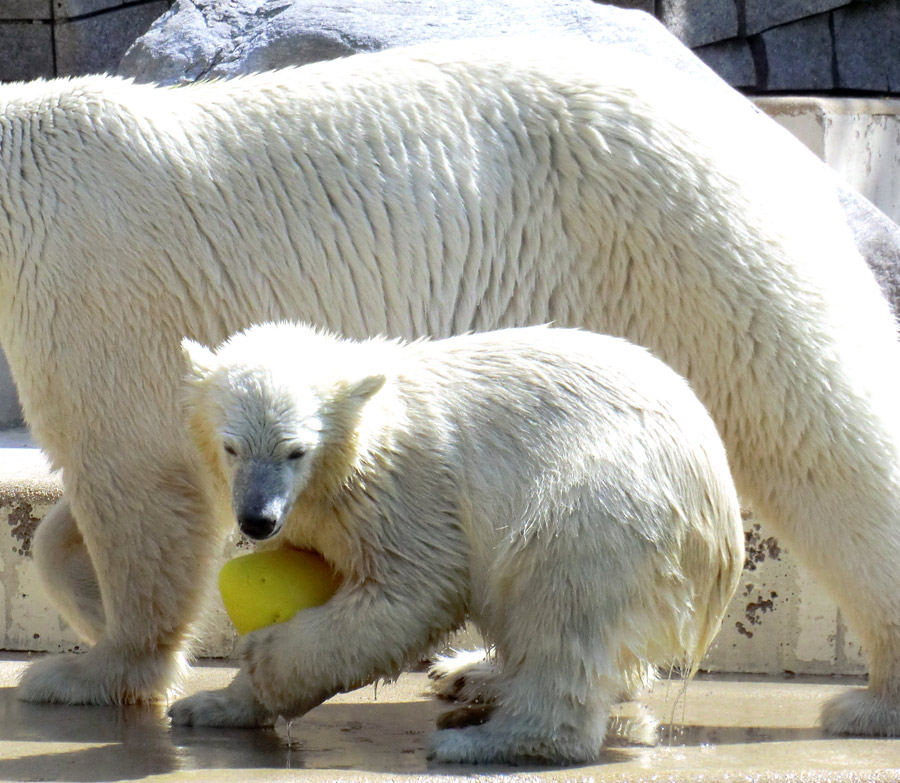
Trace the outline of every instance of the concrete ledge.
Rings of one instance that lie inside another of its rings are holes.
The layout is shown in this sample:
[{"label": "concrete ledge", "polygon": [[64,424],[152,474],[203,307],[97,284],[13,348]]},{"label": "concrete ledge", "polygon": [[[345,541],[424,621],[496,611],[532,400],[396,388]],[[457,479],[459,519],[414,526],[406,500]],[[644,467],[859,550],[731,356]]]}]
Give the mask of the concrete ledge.
[{"label": "concrete ledge", "polygon": [[79,641],[61,621],[41,589],[31,562],[31,541],[37,524],[59,499],[62,489],[59,474],[52,473],[43,453],[33,446],[25,430],[0,431],[0,648],[16,650],[65,650],[78,648]]}]

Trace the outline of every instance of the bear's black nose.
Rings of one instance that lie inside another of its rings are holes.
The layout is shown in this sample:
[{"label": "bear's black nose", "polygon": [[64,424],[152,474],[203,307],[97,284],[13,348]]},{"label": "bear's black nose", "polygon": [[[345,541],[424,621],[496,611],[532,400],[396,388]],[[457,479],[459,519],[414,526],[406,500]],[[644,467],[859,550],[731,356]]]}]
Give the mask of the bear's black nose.
[{"label": "bear's black nose", "polygon": [[264,513],[247,513],[240,515],[237,521],[239,527],[243,534],[254,540],[263,540],[272,536],[276,530],[278,523],[278,517],[272,514],[268,514]]}]

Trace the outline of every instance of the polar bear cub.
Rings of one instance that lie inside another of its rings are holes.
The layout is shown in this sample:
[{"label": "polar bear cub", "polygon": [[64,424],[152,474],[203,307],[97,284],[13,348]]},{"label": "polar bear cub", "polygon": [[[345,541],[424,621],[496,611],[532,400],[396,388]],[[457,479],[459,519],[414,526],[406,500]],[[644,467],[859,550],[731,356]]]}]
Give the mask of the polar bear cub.
[{"label": "polar bear cub", "polygon": [[653,666],[674,664],[693,671],[717,630],[744,563],[739,506],[722,443],[709,416],[683,379],[645,350],[623,340],[576,330],[535,327],[466,335],[437,341],[344,340],[305,326],[280,323],[255,326],[232,337],[215,352],[188,340],[183,344],[190,363],[187,404],[190,428],[208,466],[212,488],[245,534],[266,544],[319,550],[344,578],[330,602],[246,637],[241,671],[228,689],[183,698],[169,710],[176,724],[262,725],[304,713],[332,695],[396,673],[470,618],[495,650],[495,666],[480,668],[481,691],[443,720],[430,745],[434,759],[461,762],[584,762],[598,757],[613,700],[645,682]]}]

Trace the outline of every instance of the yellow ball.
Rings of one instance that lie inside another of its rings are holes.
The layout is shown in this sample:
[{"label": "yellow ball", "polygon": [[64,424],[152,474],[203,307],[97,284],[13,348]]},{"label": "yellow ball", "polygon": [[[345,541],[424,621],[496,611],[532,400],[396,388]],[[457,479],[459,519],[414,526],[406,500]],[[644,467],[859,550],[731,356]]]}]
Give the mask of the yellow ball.
[{"label": "yellow ball", "polygon": [[229,560],[220,571],[218,585],[227,612],[238,632],[244,634],[270,625],[288,620],[301,610],[324,604],[336,591],[339,583],[337,576],[322,557],[313,552],[285,549],[255,552]]}]

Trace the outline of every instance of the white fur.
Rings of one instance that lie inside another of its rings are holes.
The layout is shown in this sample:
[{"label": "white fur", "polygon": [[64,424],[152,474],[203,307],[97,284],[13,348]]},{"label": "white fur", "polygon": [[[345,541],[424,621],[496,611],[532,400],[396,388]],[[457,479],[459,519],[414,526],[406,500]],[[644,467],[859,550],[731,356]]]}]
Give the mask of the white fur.
[{"label": "white fur", "polygon": [[170,713],[177,724],[243,725],[302,714],[335,693],[395,674],[469,616],[495,648],[496,668],[481,670],[482,686],[470,704],[446,717],[432,740],[432,757],[456,762],[589,761],[597,759],[614,697],[640,683],[651,665],[678,665],[691,673],[717,631],[743,565],[743,534],[739,504],[721,441],[705,409],[678,375],[643,349],[613,337],[536,327],[407,344],[377,340],[355,343],[285,323],[256,326],[230,339],[214,356],[188,341],[193,371],[187,398],[190,424],[200,450],[240,524],[256,525],[261,508],[273,512],[263,537],[274,545],[317,549],[344,578],[337,594],[323,606],[246,636],[242,673],[252,686],[193,696],[173,705]]},{"label": "white fur", "polygon": [[[179,426],[180,341],[184,334],[212,345],[255,321],[301,318],[357,338],[374,333],[411,337],[550,321],[623,336],[646,346],[687,377],[715,420],[727,447],[738,488],[832,594],[865,643],[870,659],[870,687],[828,712],[828,729],[900,735],[900,359],[892,316],[852,242],[826,173],[780,146],[760,149],[757,124],[722,115],[676,73],[583,42],[509,39],[397,50],[222,82],[166,90],[100,77],[1,86],[0,95],[0,332],[32,431],[65,475],[65,513],[78,522],[43,535],[43,563],[56,563],[53,549],[82,550],[75,567],[43,570],[45,582],[69,621],[98,640],[98,646],[76,660],[49,659],[28,670],[19,692],[29,700],[116,701],[126,693],[153,699],[170,686],[171,665],[184,649],[220,537],[205,502],[196,458]],[[103,674],[128,671],[126,683]]]}]

